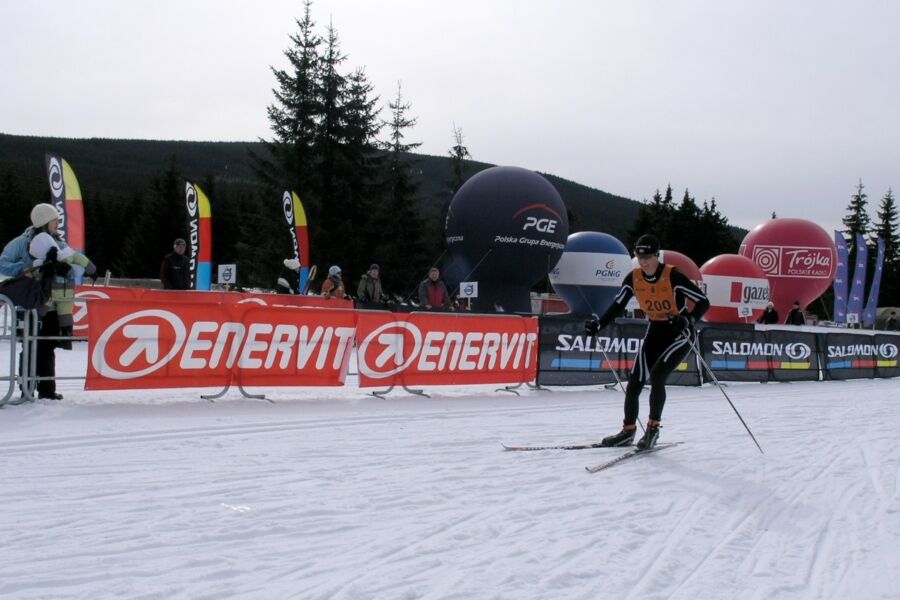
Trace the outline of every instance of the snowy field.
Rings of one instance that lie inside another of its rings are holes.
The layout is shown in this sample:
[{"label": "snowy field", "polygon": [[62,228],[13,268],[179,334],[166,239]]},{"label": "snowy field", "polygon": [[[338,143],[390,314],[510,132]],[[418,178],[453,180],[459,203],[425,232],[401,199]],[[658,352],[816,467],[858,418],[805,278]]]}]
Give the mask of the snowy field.
[{"label": "snowy field", "polygon": [[[0,550],[0,599],[223,599],[703,599],[900,599],[900,391],[895,379],[848,382],[731,385],[727,390],[767,453],[761,456],[717,388],[670,388],[661,440],[686,443],[589,475],[583,467],[615,457],[622,450],[503,452],[499,442],[547,444],[596,440],[620,427],[622,392],[592,387],[523,392],[522,397],[492,391],[497,386],[431,390],[431,400],[396,392],[383,401],[355,389],[265,390],[276,403],[238,399],[236,393],[214,403],[199,399],[200,389],[131,393],[83,392],[79,381],[60,384],[66,399],[0,409]],[[58,352],[60,372],[83,374],[86,348],[80,343],[73,352]],[[9,349],[0,344],[0,361]]]}]

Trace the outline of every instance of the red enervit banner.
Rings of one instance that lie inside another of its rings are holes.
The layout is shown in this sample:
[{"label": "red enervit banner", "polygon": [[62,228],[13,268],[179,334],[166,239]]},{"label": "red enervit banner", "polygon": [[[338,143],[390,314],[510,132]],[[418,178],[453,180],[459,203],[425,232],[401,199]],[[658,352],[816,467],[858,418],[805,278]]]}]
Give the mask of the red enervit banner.
[{"label": "red enervit banner", "polygon": [[94,303],[89,314],[89,358],[85,390],[202,387],[214,387],[236,384],[247,386],[339,386],[344,384],[355,332],[356,312],[351,310],[264,306],[253,302],[241,304],[194,301],[188,302],[154,300],[99,300]]},{"label": "red enervit banner", "polygon": [[392,313],[377,311],[359,311],[357,327],[357,359],[361,387],[393,385],[437,385],[529,382],[536,380],[538,351],[538,318],[509,315],[471,315],[463,313]]},{"label": "red enervit banner", "polygon": [[105,287],[101,286],[77,286],[76,297],[88,299],[88,302],[75,303],[73,309],[74,329],[75,335],[88,335],[88,309],[93,299],[172,301],[179,302],[215,302],[229,304],[252,303],[263,305],[353,309],[353,304],[351,300],[332,299],[319,296],[252,293],[242,292],[192,291],[158,290],[143,288]]}]

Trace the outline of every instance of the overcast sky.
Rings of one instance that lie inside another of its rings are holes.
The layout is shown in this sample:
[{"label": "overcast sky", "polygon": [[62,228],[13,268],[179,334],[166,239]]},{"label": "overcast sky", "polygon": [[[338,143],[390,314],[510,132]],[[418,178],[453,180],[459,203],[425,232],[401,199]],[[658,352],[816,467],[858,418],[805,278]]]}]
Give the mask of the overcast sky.
[{"label": "overcast sky", "polygon": [[[474,159],[547,172],[639,201],[671,182],[679,200],[687,186],[698,202],[714,198],[730,223],[750,228],[772,214],[812,219],[827,229],[838,227],[859,178],[867,188],[872,219],[887,188],[900,186],[900,2],[804,0],[587,1],[473,0],[317,0],[312,13],[321,33],[330,20],[339,34],[348,70],[363,66],[384,104],[395,95],[398,81],[419,122],[408,139],[422,142],[421,152],[444,156],[451,145],[453,124],[461,128]],[[27,135],[236,141],[270,137],[265,108],[273,101],[271,66],[286,67],[284,53],[302,10],[301,0],[93,0],[3,1],[1,10],[0,132]]]}]

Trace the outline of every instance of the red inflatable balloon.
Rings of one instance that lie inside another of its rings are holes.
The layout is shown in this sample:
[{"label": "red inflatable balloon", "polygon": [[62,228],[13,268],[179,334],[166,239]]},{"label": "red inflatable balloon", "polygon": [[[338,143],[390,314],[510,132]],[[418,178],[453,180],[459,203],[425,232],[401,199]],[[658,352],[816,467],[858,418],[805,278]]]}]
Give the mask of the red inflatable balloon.
[{"label": "red inflatable balloon", "polygon": [[818,225],[807,220],[792,218],[780,218],[767,221],[749,232],[742,242],[739,253],[751,259],[760,266],[769,279],[772,291],[772,299],[781,321],[785,319],[794,302],[798,300],[803,310],[829,288],[836,274],[837,262],[836,248],[832,237]]},{"label": "red inflatable balloon", "polygon": [[700,269],[711,306],[704,316],[705,321],[719,323],[753,323],[761,316],[769,300],[769,282],[763,270],[751,260],[743,256],[730,254],[715,257],[706,262]]}]

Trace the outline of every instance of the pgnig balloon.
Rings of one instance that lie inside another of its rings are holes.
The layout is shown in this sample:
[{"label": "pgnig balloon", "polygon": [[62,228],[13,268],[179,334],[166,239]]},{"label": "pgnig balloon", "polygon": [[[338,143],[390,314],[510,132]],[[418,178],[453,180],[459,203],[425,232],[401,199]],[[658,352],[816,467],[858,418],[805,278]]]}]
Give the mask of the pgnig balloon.
[{"label": "pgnig balloon", "polygon": [[550,281],[554,289],[567,303],[572,313],[587,314],[595,313],[602,314],[611,304],[624,278],[631,271],[631,263],[628,251],[622,242],[609,234],[597,232],[579,232],[569,236],[564,253],[550,274]]}]

